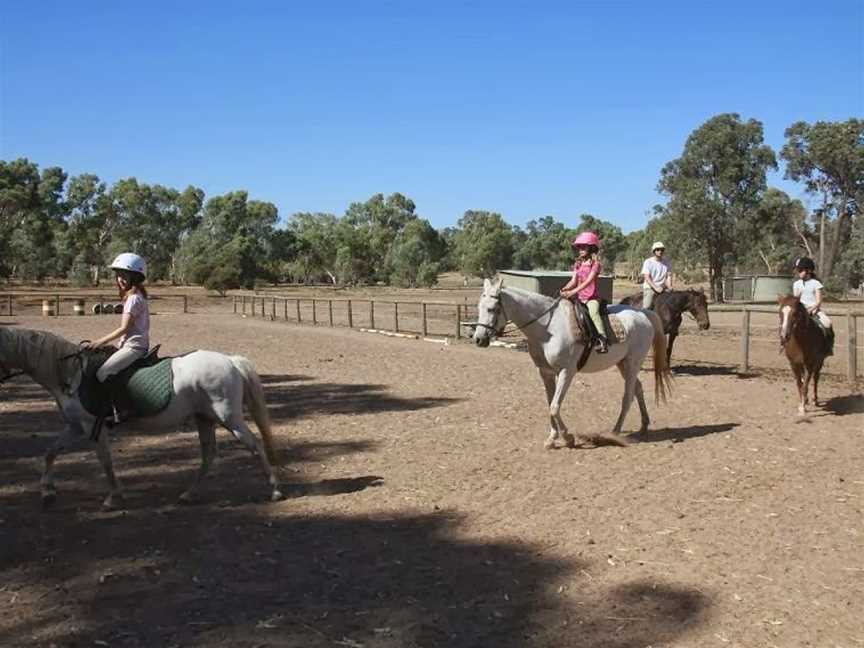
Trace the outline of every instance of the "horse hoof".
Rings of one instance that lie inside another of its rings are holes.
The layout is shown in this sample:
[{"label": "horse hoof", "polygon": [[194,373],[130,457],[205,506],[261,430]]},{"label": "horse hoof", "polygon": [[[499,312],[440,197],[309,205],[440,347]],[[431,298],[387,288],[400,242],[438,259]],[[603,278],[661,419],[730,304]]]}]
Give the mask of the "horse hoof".
[{"label": "horse hoof", "polygon": [[278,489],[274,489],[270,496],[271,502],[277,502],[286,499],[286,496]]},{"label": "horse hoof", "polygon": [[547,450],[553,450],[557,447],[555,442],[550,440],[544,442],[544,448]]},{"label": "horse hoof", "polygon": [[197,504],[199,500],[196,494],[185,492],[178,497],[178,503],[182,505],[192,505]]},{"label": "horse hoof", "polygon": [[565,446],[570,449],[576,448],[576,441],[574,436],[570,434],[565,434],[564,436]]},{"label": "horse hoof", "polygon": [[41,504],[43,509],[47,509],[53,506],[56,501],[56,492],[52,490],[50,491],[42,492],[41,500]]},{"label": "horse hoof", "polygon": [[113,511],[122,508],[123,502],[123,497],[120,495],[110,495],[103,500],[102,507],[103,511]]}]

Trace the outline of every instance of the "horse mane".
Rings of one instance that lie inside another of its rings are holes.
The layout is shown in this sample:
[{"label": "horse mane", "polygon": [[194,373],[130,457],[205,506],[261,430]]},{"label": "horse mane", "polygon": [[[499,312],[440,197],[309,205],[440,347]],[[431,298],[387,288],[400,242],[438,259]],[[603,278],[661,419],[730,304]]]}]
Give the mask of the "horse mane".
[{"label": "horse mane", "polygon": [[64,356],[78,351],[78,346],[58,335],[45,331],[31,329],[0,326],[0,347],[4,354],[9,353],[13,354],[19,362],[25,359],[32,369],[44,375],[50,374],[59,377],[59,360]]}]

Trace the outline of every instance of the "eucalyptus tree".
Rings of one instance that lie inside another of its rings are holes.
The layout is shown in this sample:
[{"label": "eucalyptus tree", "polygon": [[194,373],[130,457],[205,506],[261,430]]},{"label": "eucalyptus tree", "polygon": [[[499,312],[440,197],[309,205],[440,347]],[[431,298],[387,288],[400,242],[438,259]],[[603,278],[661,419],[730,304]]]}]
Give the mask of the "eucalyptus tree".
[{"label": "eucalyptus tree", "polygon": [[699,249],[708,267],[712,299],[722,299],[722,280],[726,264],[748,243],[742,234],[745,229],[746,217],[757,208],[767,187],[766,173],[777,166],[774,151],[763,143],[763,126],[758,120],[742,121],[739,114],[717,114],[688,136],[682,156],[664,165],[657,189],[670,198],[663,210],[665,216],[676,222],[678,231],[689,240],[691,250]]}]

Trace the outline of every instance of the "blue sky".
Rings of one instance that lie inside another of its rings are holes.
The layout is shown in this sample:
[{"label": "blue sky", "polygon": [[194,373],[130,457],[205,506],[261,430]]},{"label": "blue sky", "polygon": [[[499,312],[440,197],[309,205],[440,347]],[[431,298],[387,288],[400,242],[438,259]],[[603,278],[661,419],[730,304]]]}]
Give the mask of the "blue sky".
[{"label": "blue sky", "polygon": [[[71,174],[94,172],[110,183],[127,176],[180,188],[194,183],[210,196],[239,188],[277,204],[283,218],[297,211],[327,211],[341,215],[350,202],[399,191],[414,199],[419,213],[438,228],[453,225],[467,208],[499,211],[513,225],[548,214],[573,226],[583,211],[614,222],[627,231],[643,227],[650,207],[662,198],[654,191],[662,164],[680,155],[688,133],[717,113],[732,112],[763,121],[767,143],[780,150],[784,129],[795,121],[841,120],[864,115],[864,2],[499,2],[214,2],[5,2],[0,19],[2,50],[0,89],[0,159],[27,157],[43,166],[60,165]],[[801,187],[784,181],[780,172],[770,182],[800,197]]]}]

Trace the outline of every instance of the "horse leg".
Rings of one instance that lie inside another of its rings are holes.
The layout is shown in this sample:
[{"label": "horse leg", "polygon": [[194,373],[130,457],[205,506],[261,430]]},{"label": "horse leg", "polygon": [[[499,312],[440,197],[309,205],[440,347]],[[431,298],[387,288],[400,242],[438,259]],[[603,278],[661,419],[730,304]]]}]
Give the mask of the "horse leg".
[{"label": "horse leg", "polygon": [[678,335],[678,331],[673,329],[668,335],[668,342],[667,346],[666,353],[667,366],[671,368],[671,358],[674,342]]},{"label": "horse leg", "polygon": [[61,451],[78,445],[83,440],[83,433],[77,433],[80,428],[67,423],[54,442],[48,449],[44,457],[45,464],[42,476],[40,480],[41,501],[44,508],[50,507],[56,501],[56,490],[54,482],[54,464]]},{"label": "horse leg", "polygon": [[[641,423],[640,432],[646,432],[650,424],[650,420],[644,396],[643,386],[638,376],[638,366],[636,369],[636,377],[634,383],[634,388],[636,400],[640,411]],[[618,364],[618,368],[626,385],[627,381],[627,373],[630,369],[625,360]]]},{"label": "horse leg", "polygon": [[110,442],[107,430],[102,430],[96,443],[96,453],[105,473],[109,486],[109,493],[103,501],[102,506],[104,510],[112,510],[116,508],[118,504],[122,504],[123,496],[119,481],[114,473],[112,457],[110,449]]},{"label": "horse leg", "polygon": [[575,447],[575,440],[573,435],[569,434],[560,414],[560,408],[567,391],[575,375],[575,371],[565,368],[560,370],[555,379],[555,389],[550,404],[550,416],[553,421],[553,425],[556,426],[567,447]]},{"label": "horse leg", "polygon": [[804,409],[801,413],[805,413],[807,405],[809,405],[809,389],[810,383],[812,376],[812,370],[810,367],[806,367],[804,373],[804,377],[802,391],[802,405]]},{"label": "horse leg", "polygon": [[799,406],[798,408],[799,414],[803,415],[806,413],[805,400],[805,393],[803,387],[804,381],[803,379],[804,369],[803,365],[797,363],[792,365],[792,368],[795,379],[799,397]]},{"label": "horse leg", "polygon": [[[547,399],[547,403],[550,407],[555,393],[556,384],[554,374],[548,371],[541,369],[540,374],[543,381]],[[550,410],[550,430],[549,435],[544,445],[546,449],[553,449],[555,446],[555,442],[559,435],[556,418],[551,415],[551,408]]]},{"label": "horse leg", "polygon": [[215,423],[211,420],[203,416],[197,415],[195,416],[201,450],[201,465],[195,482],[185,491],[180,495],[180,502],[186,504],[195,502],[197,498],[196,491],[206,476],[211,466],[215,459],[217,444],[215,434]]},{"label": "horse leg", "polygon": [[813,372],[813,384],[814,406],[819,408],[818,389],[818,383],[822,367],[822,362],[820,361],[814,369]]},{"label": "horse leg", "polygon": [[271,501],[278,501],[285,498],[279,488],[279,484],[277,479],[263,449],[262,444],[246,424],[239,416],[235,416],[234,419],[223,424],[235,437],[239,441],[245,445],[250,451],[255,456],[260,460],[269,484],[271,487]]}]

